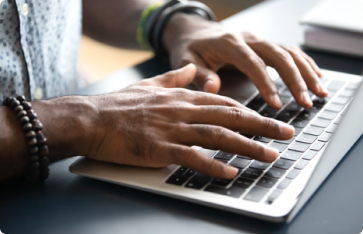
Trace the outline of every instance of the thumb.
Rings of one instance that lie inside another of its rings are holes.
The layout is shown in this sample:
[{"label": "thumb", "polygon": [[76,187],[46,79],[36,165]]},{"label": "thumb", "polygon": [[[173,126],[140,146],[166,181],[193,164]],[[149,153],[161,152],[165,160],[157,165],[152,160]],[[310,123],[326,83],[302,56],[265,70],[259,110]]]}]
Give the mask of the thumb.
[{"label": "thumb", "polygon": [[191,63],[177,70],[174,70],[161,75],[154,78],[149,79],[150,82],[151,80],[151,85],[156,86],[158,86],[168,88],[182,88],[187,86],[193,81],[197,71],[196,66]]}]

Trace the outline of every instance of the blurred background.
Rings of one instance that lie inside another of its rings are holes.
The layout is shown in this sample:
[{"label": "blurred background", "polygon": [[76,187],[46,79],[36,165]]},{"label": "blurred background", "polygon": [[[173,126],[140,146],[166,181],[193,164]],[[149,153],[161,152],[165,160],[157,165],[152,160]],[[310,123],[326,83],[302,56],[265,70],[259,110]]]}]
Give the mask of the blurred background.
[{"label": "blurred background", "polygon": [[[80,70],[87,79],[89,83],[95,82],[125,67],[136,65],[152,57],[152,53],[143,51],[127,50],[108,46],[93,40],[86,36],[82,36],[79,57],[79,62]],[[264,0],[198,0],[208,5],[215,13],[219,21],[222,20],[256,4]]]}]

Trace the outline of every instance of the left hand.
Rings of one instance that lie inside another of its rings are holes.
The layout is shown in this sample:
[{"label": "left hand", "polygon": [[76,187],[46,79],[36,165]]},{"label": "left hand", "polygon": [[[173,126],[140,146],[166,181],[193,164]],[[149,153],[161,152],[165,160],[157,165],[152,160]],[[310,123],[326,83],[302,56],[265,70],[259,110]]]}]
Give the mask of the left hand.
[{"label": "left hand", "polygon": [[233,32],[227,31],[220,23],[207,21],[198,16],[182,14],[176,14],[171,20],[168,25],[163,36],[164,43],[170,54],[170,60],[172,68],[179,68],[190,63],[194,63],[197,67],[197,74],[193,83],[201,90],[213,93],[217,93],[220,87],[221,81],[216,71],[227,65],[232,65],[249,77],[256,86],[264,100],[272,107],[277,109],[283,107],[276,87],[266,70],[266,65],[270,66],[275,68],[291,92],[293,96],[299,105],[305,108],[311,107],[312,103],[308,93],[308,89],[318,96],[323,97],[327,96],[328,92],[318,78],[322,76],[320,70],[313,60],[301,50],[295,47],[280,46],[260,39],[248,32]]}]

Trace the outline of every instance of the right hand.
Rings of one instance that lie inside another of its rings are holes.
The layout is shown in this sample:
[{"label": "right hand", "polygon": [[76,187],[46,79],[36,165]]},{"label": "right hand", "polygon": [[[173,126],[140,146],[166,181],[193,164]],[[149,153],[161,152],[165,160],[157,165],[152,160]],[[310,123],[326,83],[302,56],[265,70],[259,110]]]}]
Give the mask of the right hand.
[{"label": "right hand", "polygon": [[181,89],[193,81],[196,73],[196,67],[190,64],[185,67],[153,78],[141,81],[118,92],[91,97],[91,101],[96,111],[92,117],[94,129],[91,143],[88,147],[87,157],[101,161],[137,166],[158,168],[173,164],[178,164],[212,177],[230,179],[236,176],[237,169],[210,158],[190,147],[196,145],[210,149],[221,150],[249,157],[265,162],[272,162],[277,158],[278,152],[274,149],[261,143],[246,138],[235,132],[239,132],[283,140],[290,139],[294,134],[294,128],[282,122],[263,117],[239,103],[229,98],[208,93],[198,92]]}]

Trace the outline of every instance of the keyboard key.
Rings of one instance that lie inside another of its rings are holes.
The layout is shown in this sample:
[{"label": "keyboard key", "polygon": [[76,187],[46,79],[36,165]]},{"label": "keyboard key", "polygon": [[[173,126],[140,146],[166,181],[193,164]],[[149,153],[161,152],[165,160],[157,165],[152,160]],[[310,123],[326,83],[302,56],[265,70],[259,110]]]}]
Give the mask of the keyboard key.
[{"label": "keyboard key", "polygon": [[279,150],[280,153],[284,151],[287,147],[287,146],[288,145],[275,142],[272,142],[269,146]]},{"label": "keyboard key", "polygon": [[184,186],[188,188],[198,189],[202,189],[212,178],[199,173],[198,173]]},{"label": "keyboard key", "polygon": [[283,190],[279,189],[276,189],[268,196],[267,201],[269,204],[273,203],[281,194]]},{"label": "keyboard key", "polygon": [[306,128],[303,132],[311,135],[319,136],[324,130],[324,128],[317,127],[313,126],[310,126]]},{"label": "keyboard key", "polygon": [[330,100],[332,98],[337,94],[335,93],[337,92],[329,91],[328,96],[324,98],[327,100]]},{"label": "keyboard key", "polygon": [[262,173],[264,171],[251,168],[249,168],[245,170],[241,175],[241,177],[247,178],[254,179],[258,178]]},{"label": "keyboard key", "polygon": [[327,87],[328,90],[331,91],[337,91],[342,88],[345,83],[346,83],[345,81],[333,80]]},{"label": "keyboard key", "polygon": [[320,82],[323,84],[325,84],[330,80],[327,78],[320,78]]},{"label": "keyboard key", "polygon": [[233,184],[233,186],[243,188],[248,188],[253,184],[254,180],[247,179],[243,178],[238,178]]},{"label": "keyboard key", "polygon": [[291,97],[282,97],[284,96],[280,97],[282,104],[284,105],[290,101]]},{"label": "keyboard key", "polygon": [[237,168],[243,169],[247,167],[251,162],[251,160],[237,157],[233,159],[229,164],[230,165]]},{"label": "keyboard key", "polygon": [[337,130],[335,129],[339,126],[337,124],[333,124],[325,131],[329,133],[333,133]]},{"label": "keyboard key", "polygon": [[301,157],[302,153],[296,151],[289,150],[285,151],[281,156],[281,158],[282,158],[295,161]]},{"label": "keyboard key", "polygon": [[261,116],[262,114],[262,116],[271,118],[275,116],[277,114],[278,110],[272,109],[272,108],[268,106],[264,108],[260,113]]},{"label": "keyboard key", "polygon": [[296,119],[292,121],[290,125],[295,126],[293,127],[298,127],[303,128],[308,125],[310,120],[306,119],[307,120],[300,119]]},{"label": "keyboard key", "polygon": [[249,108],[253,110],[258,111],[265,103],[265,102],[261,96],[259,95],[258,95],[246,106]]},{"label": "keyboard key", "polygon": [[245,189],[240,188],[236,187],[231,187],[228,189],[218,187],[211,185],[210,185],[204,190],[206,191],[216,193],[221,195],[225,195],[233,197],[238,198],[245,192]]},{"label": "keyboard key", "polygon": [[273,140],[272,139],[264,137],[258,136],[257,136],[253,139],[260,142],[269,143]]},{"label": "keyboard key", "polygon": [[308,149],[310,145],[308,144],[297,142],[296,141],[290,145],[289,148],[290,150],[294,150],[300,152],[304,152]]},{"label": "keyboard key", "polygon": [[214,150],[205,149],[203,148],[199,150],[201,152],[205,155],[209,157],[212,157],[218,152]]},{"label": "keyboard key", "polygon": [[332,134],[330,133],[324,132],[326,133],[324,133],[320,136],[318,140],[324,142],[328,142],[332,136]]},{"label": "keyboard key", "polygon": [[238,158],[246,159],[249,160],[253,160],[250,158],[245,156],[237,155]]},{"label": "keyboard key", "polygon": [[174,175],[181,176],[189,169],[185,167],[180,167],[174,174]]},{"label": "keyboard key", "polygon": [[306,134],[302,133],[304,134],[301,134],[297,139],[296,137],[296,141],[302,142],[303,143],[312,144],[317,138],[317,136]]},{"label": "keyboard key", "polygon": [[315,106],[313,105],[312,107],[308,109],[309,111],[317,113],[318,112],[322,109],[322,106]]},{"label": "keyboard key", "polygon": [[226,160],[228,161],[233,158],[235,154],[229,153],[223,151],[219,151],[214,157],[214,158],[219,159]]},{"label": "keyboard key", "polygon": [[295,162],[290,160],[283,159],[279,158],[281,159],[276,160],[274,164],[273,163],[273,167],[282,169],[286,170],[290,169]]},{"label": "keyboard key", "polygon": [[355,91],[353,90],[343,90],[340,94],[339,92],[339,96],[346,97],[353,97],[355,95]]},{"label": "keyboard key", "polygon": [[324,119],[318,118],[314,120],[311,124],[311,125],[324,128],[328,127],[331,122],[332,121]]},{"label": "keyboard key", "polygon": [[213,179],[211,183],[211,184],[223,187],[227,187],[231,182],[232,180],[217,179]]},{"label": "keyboard key", "polygon": [[182,185],[190,178],[181,176],[173,175],[171,176],[170,176],[168,180],[167,179],[166,183],[176,185]]},{"label": "keyboard key", "polygon": [[[280,121],[286,120],[290,120],[291,119],[296,115],[297,115],[298,111],[286,110],[284,110],[280,112],[276,117],[277,120],[282,120]],[[285,121],[287,122],[289,121]]]},{"label": "keyboard key", "polygon": [[325,143],[320,141],[318,141],[314,143],[310,149],[315,151],[319,151],[324,147]]},{"label": "keyboard key", "polygon": [[264,175],[269,177],[278,179],[282,177],[286,172],[285,170],[272,167],[273,168],[271,168],[265,173],[266,174]]},{"label": "keyboard key", "polygon": [[324,110],[323,112],[319,114],[319,118],[321,118],[329,120],[333,120],[338,114],[339,113]]},{"label": "keyboard key", "polygon": [[291,179],[286,179],[286,178],[282,180],[277,187],[277,188],[282,189],[284,189],[288,187],[292,181]]},{"label": "keyboard key", "polygon": [[314,156],[318,153],[315,151],[310,150],[308,151],[304,154],[303,159],[310,160],[314,158]]},{"label": "keyboard key", "polygon": [[325,109],[329,111],[336,112],[340,112],[342,109],[343,111],[344,105],[335,104],[331,104],[329,105],[325,108]]},{"label": "keyboard key", "polygon": [[269,189],[259,187],[255,186],[250,191],[244,198],[246,200],[252,201],[254,202],[258,202],[268,193]]},{"label": "keyboard key", "polygon": [[328,101],[324,98],[317,98],[312,101],[313,102],[313,106],[320,108],[322,108],[327,102]]},{"label": "keyboard key", "polygon": [[183,176],[188,177],[189,177],[189,178],[193,176],[196,172],[190,169],[188,169],[183,175]]},{"label": "keyboard key", "polygon": [[348,90],[354,90],[358,89],[361,83],[357,82],[353,82],[349,84],[346,88]]},{"label": "keyboard key", "polygon": [[295,138],[294,136],[293,138],[292,138],[288,140],[273,140],[276,142],[284,144],[289,144],[293,142]]},{"label": "keyboard key", "polygon": [[256,185],[267,188],[271,188],[276,184],[278,180],[266,177],[262,177],[257,183]]},{"label": "keyboard key", "polygon": [[308,160],[301,159],[295,166],[294,168],[300,170],[304,169],[309,162]]},{"label": "keyboard key", "polygon": [[295,127],[295,131],[294,136],[296,136],[300,134],[302,132],[303,128],[301,128]]},{"label": "keyboard key", "polygon": [[297,117],[297,119],[305,119],[310,120],[315,117],[315,115],[318,113],[307,110],[303,110]]},{"label": "keyboard key", "polygon": [[250,168],[252,168],[260,170],[264,170],[270,166],[271,164],[272,163],[267,163],[256,161],[254,161],[250,166]]},{"label": "keyboard key", "polygon": [[298,105],[294,100],[293,102],[292,102],[285,107],[285,110],[300,111],[302,107]]},{"label": "keyboard key", "polygon": [[349,97],[345,97],[339,96],[341,97],[338,97],[333,100],[333,103],[337,104],[346,105],[350,100],[350,98]]},{"label": "keyboard key", "polygon": [[286,178],[290,179],[294,179],[299,175],[300,171],[301,170],[293,169],[287,174]]}]

